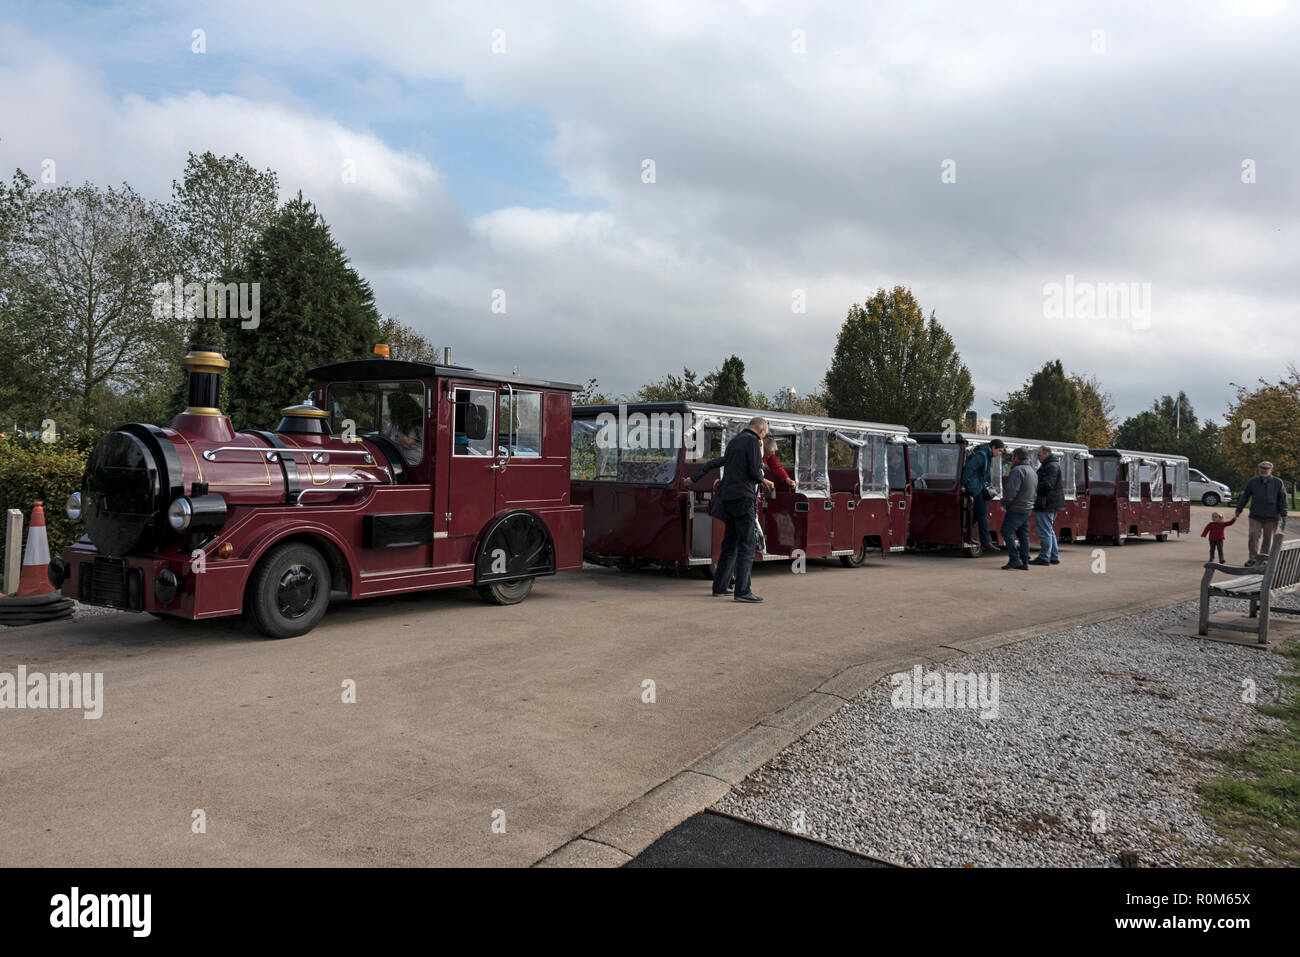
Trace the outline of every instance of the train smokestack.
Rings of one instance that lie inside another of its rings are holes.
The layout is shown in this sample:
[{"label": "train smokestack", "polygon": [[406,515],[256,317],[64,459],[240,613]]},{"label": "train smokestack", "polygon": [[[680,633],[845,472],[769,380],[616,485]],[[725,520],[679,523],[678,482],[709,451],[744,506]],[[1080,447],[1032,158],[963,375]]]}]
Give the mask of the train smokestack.
[{"label": "train smokestack", "polygon": [[187,415],[203,415],[220,416],[219,403],[221,376],[229,367],[229,361],[224,358],[219,347],[207,344],[194,343],[180,364],[188,371]]},{"label": "train smokestack", "polygon": [[205,343],[192,343],[188,352],[180,363],[188,372],[187,408],[173,420],[172,427],[182,431],[189,431],[223,441],[229,441],[235,435],[229,421],[219,407],[220,399],[221,378],[230,365],[218,346]]}]

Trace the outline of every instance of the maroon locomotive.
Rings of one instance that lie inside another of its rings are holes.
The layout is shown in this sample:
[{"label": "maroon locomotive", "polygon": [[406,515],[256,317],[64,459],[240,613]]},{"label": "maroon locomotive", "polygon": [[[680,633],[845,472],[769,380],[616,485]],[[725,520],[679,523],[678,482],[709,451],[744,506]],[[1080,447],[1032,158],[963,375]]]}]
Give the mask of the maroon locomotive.
[{"label": "maroon locomotive", "polygon": [[302,634],[318,623],[331,599],[371,597],[450,586],[474,586],[490,603],[513,604],[529,595],[535,578],[582,567],[582,509],[569,498],[571,384],[480,373],[464,367],[374,358],[341,362],[310,371],[316,387],[305,403],[286,408],[275,431],[235,430],[217,407],[220,377],[229,364],[219,351],[196,344],[182,362],[189,373],[189,407],[167,427],[124,425],[100,439],[89,458],[81,490],[68,501],[68,517],[85,525],[86,535],[50,562],[50,579],[66,596],[99,605],[190,619],[246,614],[261,632],[275,638]]}]

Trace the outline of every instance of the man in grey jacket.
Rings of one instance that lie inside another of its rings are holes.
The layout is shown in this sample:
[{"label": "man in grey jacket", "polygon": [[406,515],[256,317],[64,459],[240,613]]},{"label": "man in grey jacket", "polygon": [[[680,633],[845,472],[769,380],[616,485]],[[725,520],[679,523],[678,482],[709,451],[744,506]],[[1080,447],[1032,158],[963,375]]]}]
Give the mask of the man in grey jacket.
[{"label": "man in grey jacket", "polygon": [[1250,505],[1248,543],[1249,555],[1248,564],[1255,564],[1267,559],[1272,540],[1277,531],[1279,519],[1284,532],[1287,518],[1287,499],[1284,482],[1272,474],[1273,465],[1270,461],[1260,462],[1258,475],[1248,481],[1236,507],[1236,516],[1240,516],[1248,503]]},{"label": "man in grey jacket", "polygon": [[1017,448],[1012,455],[1012,470],[1003,483],[1003,496],[1004,518],[1000,532],[1008,550],[1008,561],[1001,568],[1027,570],[1030,552],[1028,525],[1037,490],[1037,474],[1029,464],[1029,454],[1026,448]]}]

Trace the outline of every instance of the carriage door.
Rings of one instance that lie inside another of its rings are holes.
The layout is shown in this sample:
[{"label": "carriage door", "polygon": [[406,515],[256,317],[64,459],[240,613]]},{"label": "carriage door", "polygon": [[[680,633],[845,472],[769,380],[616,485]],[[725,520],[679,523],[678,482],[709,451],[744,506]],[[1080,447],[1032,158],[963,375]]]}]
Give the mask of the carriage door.
[{"label": "carriage door", "polygon": [[[715,555],[714,540],[714,520],[710,514],[713,486],[721,474],[721,470],[714,470],[704,476],[690,493],[690,560],[711,561]],[[723,439],[721,426],[712,422],[707,425],[697,419],[696,428],[701,430],[695,449],[699,452],[696,459],[690,459],[690,448],[685,453],[685,474],[689,475],[703,462],[721,456],[723,449]],[[720,533],[716,540],[722,541]]]},{"label": "carriage door", "polygon": [[503,457],[497,452],[495,416],[498,402],[496,389],[477,386],[452,385],[453,417],[448,458],[449,464],[445,503],[448,537],[452,539],[470,537],[464,542],[465,548],[456,552],[462,562],[469,563],[474,560],[472,546],[475,539],[494,515],[497,480]]},{"label": "carriage door", "polygon": [[908,440],[901,437],[890,437],[887,447],[887,454],[890,512],[890,541],[887,546],[892,551],[903,551],[907,543],[909,510],[911,506],[911,485],[909,471]]}]

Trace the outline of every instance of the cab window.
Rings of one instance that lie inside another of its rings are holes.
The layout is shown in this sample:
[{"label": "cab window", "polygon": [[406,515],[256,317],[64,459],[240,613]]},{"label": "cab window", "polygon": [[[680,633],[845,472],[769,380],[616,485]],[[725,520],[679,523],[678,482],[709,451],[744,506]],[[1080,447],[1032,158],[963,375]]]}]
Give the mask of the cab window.
[{"label": "cab window", "polygon": [[494,425],[494,414],[496,410],[496,395],[493,391],[457,388],[454,395],[455,418],[453,440],[453,454],[457,456],[496,456],[496,433]]}]

